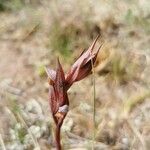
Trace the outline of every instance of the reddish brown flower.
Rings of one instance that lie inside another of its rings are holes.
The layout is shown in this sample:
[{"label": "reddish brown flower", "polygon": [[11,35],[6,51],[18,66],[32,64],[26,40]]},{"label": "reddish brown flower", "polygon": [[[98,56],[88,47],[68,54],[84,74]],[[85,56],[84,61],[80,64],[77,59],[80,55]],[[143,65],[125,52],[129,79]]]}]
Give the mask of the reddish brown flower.
[{"label": "reddish brown flower", "polygon": [[68,98],[67,91],[71,86],[74,82],[81,80],[87,76],[92,73],[92,67],[96,60],[96,58],[100,49],[100,46],[94,53],[93,50],[99,36],[94,40],[94,41],[87,51],[83,52],[80,56],[72,66],[69,72],[65,75],[62,67],[58,58],[57,69],[56,71],[50,69],[46,69],[49,79],[49,86],[50,84],[49,93],[49,100],[52,114],[54,121],[56,125],[56,136],[55,134],[56,140],[56,144],[57,150],[61,150],[60,137],[60,129],[62,125],[64,119],[68,111],[69,106],[69,102]]},{"label": "reddish brown flower", "polygon": [[49,99],[52,115],[56,125],[56,143],[57,149],[61,150],[60,141],[60,129],[64,119],[68,111],[69,104],[67,92],[65,86],[65,77],[64,72],[58,58],[58,62],[57,69],[55,72],[54,70],[46,69],[47,75],[48,73],[50,87],[49,90]]},{"label": "reddish brown flower", "polygon": [[94,53],[93,51],[96,43],[99,37],[98,35],[97,37],[92,44],[88,49],[87,51],[83,51],[80,56],[75,62],[72,66],[69,72],[67,73],[65,79],[66,77],[66,85],[68,89],[69,89],[72,84],[77,81],[81,80],[87,76],[92,73],[92,65],[94,65],[99,51],[101,47],[101,45]]}]

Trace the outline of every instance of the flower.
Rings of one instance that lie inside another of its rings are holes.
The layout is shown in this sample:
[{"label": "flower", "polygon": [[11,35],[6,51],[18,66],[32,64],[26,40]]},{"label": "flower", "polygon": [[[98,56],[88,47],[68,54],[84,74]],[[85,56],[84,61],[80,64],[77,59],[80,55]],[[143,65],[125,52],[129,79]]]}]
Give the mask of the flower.
[{"label": "flower", "polygon": [[99,37],[98,35],[97,37],[92,44],[88,49],[87,51],[83,51],[80,56],[75,62],[72,66],[68,73],[67,73],[65,78],[66,82],[67,89],[69,89],[72,84],[77,81],[81,80],[87,76],[92,73],[92,68],[95,63],[97,56],[101,47],[100,45],[97,50],[94,53],[93,50],[97,41]]},{"label": "flower", "polygon": [[87,51],[83,51],[79,57],[72,66],[68,73],[67,73],[65,77],[64,71],[60,63],[59,58],[57,61],[57,67],[56,71],[51,69],[46,69],[48,76],[50,88],[49,89],[49,101],[53,118],[56,125],[56,130],[55,134],[56,142],[56,146],[57,150],[61,150],[60,137],[60,130],[64,119],[69,109],[69,101],[67,91],[71,86],[74,82],[84,79],[87,76],[92,73],[92,69],[94,65],[99,51],[101,47],[101,45],[94,53],[93,51],[96,43],[99,37],[98,35],[97,37]]},{"label": "flower", "polygon": [[62,124],[63,120],[62,118],[64,118],[67,113],[69,105],[69,102],[66,88],[65,87],[65,77],[63,69],[58,58],[57,65],[57,70],[55,71],[50,69],[46,69],[47,75],[48,73],[49,81],[49,86],[50,84],[49,93],[49,99],[52,115],[56,124],[56,125],[61,124]]}]

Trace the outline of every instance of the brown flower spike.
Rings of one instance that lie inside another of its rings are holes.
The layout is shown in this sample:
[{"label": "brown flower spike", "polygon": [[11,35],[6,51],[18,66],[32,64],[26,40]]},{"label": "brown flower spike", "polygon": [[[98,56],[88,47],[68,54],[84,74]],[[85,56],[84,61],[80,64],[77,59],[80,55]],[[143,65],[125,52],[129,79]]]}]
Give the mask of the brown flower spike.
[{"label": "brown flower spike", "polygon": [[49,101],[53,118],[56,125],[56,130],[55,134],[56,146],[57,150],[61,150],[60,135],[60,130],[64,119],[67,114],[69,107],[69,102],[68,98],[67,91],[71,86],[74,82],[84,79],[87,76],[92,73],[92,66],[95,64],[96,58],[101,47],[101,46],[94,52],[93,53],[94,47],[99,37],[98,35],[97,37],[87,51],[83,51],[79,58],[78,58],[72,66],[68,73],[65,75],[62,67],[58,58],[57,65],[57,70],[55,71],[50,69],[46,69],[46,71],[48,75],[50,88],[49,89]]}]

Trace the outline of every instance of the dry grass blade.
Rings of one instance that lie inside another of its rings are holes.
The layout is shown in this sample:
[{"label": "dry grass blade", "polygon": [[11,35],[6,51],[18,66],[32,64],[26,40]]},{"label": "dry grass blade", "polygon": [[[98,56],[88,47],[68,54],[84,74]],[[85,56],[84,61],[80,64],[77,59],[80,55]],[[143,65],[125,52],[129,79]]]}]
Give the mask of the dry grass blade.
[{"label": "dry grass blade", "polygon": [[36,150],[40,150],[40,147],[37,140],[32,133],[32,132],[28,127],[25,121],[19,113],[17,113],[17,116],[20,121],[24,126],[28,132],[33,142],[34,146],[36,149]]},{"label": "dry grass blade", "polygon": [[140,133],[136,128],[137,127],[133,126],[132,122],[128,119],[126,120],[129,126],[132,130],[136,137],[138,138],[142,145],[143,149],[143,150],[147,150],[146,145],[144,139]]},{"label": "dry grass blade", "polygon": [[127,117],[128,117],[129,112],[130,112],[134,109],[136,105],[143,102],[146,98],[150,97],[150,91],[149,90],[145,90],[143,91],[139,93],[138,93],[127,100],[125,102],[123,106],[124,107],[123,111],[124,109],[124,116]]},{"label": "dry grass blade", "polygon": [[[82,144],[83,142],[87,142],[90,143],[94,141],[86,138],[84,138],[70,132],[66,132],[66,133],[70,139],[71,138],[76,139],[78,141],[78,145],[81,141],[81,147],[82,146],[84,145]],[[103,143],[95,141],[95,143],[94,143],[96,147],[98,147],[102,149],[106,149],[109,147]],[[85,143],[85,145],[86,145],[86,144]]]},{"label": "dry grass blade", "polygon": [[11,118],[13,118],[14,122],[18,123],[17,122],[17,119],[16,118],[20,119],[19,120],[23,125],[28,132],[28,133],[30,136],[33,142],[34,146],[37,150],[40,150],[40,146],[39,146],[38,142],[32,133],[32,130],[31,132],[27,125],[25,121],[21,115],[20,115],[17,111],[15,115],[14,112],[13,112],[7,107],[5,108],[8,113],[10,114]]},{"label": "dry grass blade", "polygon": [[1,133],[0,136],[0,144],[2,148],[2,150],[6,150],[6,149]]}]

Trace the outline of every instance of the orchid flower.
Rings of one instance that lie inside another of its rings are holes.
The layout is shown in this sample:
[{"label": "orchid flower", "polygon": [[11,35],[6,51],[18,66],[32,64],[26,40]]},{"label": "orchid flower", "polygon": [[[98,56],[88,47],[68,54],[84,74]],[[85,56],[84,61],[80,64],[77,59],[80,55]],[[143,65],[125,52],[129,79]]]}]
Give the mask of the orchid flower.
[{"label": "orchid flower", "polygon": [[98,35],[97,37],[87,51],[82,52],[80,56],[75,62],[72,66],[68,73],[65,75],[64,71],[60,63],[59,58],[57,61],[57,67],[56,71],[55,71],[51,69],[46,69],[47,74],[48,76],[50,88],[49,86],[49,100],[51,111],[56,127],[55,138],[56,142],[56,146],[57,150],[61,150],[60,135],[60,130],[64,120],[65,116],[66,116],[69,109],[69,101],[67,92],[68,90],[74,82],[84,79],[87,76],[92,73],[92,68],[95,63],[98,53],[101,47],[101,46],[94,52],[93,53],[94,47],[99,37]]},{"label": "orchid flower", "polygon": [[72,66],[70,70],[66,75],[66,80],[67,88],[69,89],[72,84],[77,81],[81,80],[87,76],[92,73],[92,65],[94,65],[99,51],[101,47],[102,46],[98,47],[98,49],[94,52],[93,53],[94,47],[99,37],[98,35],[97,37],[92,44],[88,49],[87,51],[83,51],[80,56],[75,62]]},{"label": "orchid flower", "polygon": [[64,119],[68,111],[69,103],[67,92],[65,86],[65,77],[63,69],[58,59],[57,65],[57,69],[56,71],[48,69],[46,71],[48,75],[49,79],[49,86],[50,84],[49,93],[49,101],[53,118],[56,125],[56,131],[55,135],[56,141],[56,146],[58,150],[61,150],[60,137],[60,129],[62,125]]}]

